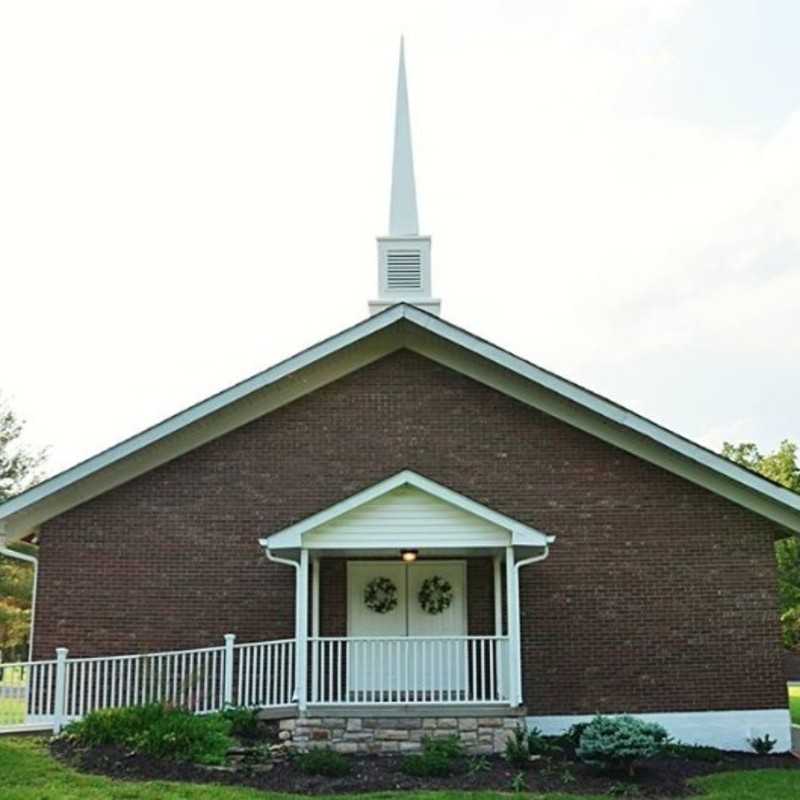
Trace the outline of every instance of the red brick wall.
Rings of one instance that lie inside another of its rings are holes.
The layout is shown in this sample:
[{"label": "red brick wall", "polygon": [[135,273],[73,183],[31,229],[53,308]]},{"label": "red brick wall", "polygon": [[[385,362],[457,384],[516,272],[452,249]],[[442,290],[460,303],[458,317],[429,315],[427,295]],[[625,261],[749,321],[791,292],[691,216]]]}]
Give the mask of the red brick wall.
[{"label": "red brick wall", "polygon": [[[293,635],[293,570],[265,562],[257,540],[407,467],[500,511],[559,537],[548,561],[523,569],[521,576],[525,693],[531,714],[778,707],[786,704],[777,618],[775,567],[769,525],[745,510],[512,399],[405,350],[388,357],[50,521],[42,529],[35,647],[37,657],[49,656],[58,644],[78,654],[124,653],[142,649],[207,645],[231,630],[244,640]],[[333,633],[343,612],[341,570],[333,561],[321,584],[330,597],[339,592],[339,611],[323,602],[323,631]],[[476,625],[491,631],[491,603],[488,597],[471,599]]]}]

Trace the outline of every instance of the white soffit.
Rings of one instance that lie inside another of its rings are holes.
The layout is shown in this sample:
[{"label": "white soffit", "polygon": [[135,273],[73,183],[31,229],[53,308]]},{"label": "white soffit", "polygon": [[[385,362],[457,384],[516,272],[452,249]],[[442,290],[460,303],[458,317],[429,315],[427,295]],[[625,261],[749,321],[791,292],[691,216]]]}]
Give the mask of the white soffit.
[{"label": "white soffit", "polygon": [[0,537],[20,538],[44,521],[285,404],[401,348],[408,348],[492,387],[754,511],[789,530],[800,531],[800,496],[606,399],[549,372],[414,306],[400,303],[256,375],[193,406],[12,498],[0,507]]}]

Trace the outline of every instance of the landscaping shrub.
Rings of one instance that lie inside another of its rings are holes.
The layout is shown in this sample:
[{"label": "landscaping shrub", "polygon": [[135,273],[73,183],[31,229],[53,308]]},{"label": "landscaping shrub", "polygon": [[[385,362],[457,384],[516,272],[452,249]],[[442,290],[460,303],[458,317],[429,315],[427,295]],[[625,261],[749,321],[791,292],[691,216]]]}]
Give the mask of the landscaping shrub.
[{"label": "landscaping shrub", "polygon": [[772,752],[777,741],[768,734],[761,737],[755,737],[748,739],[748,742],[755,752],[760,755],[766,755]]},{"label": "landscaping shrub", "polygon": [[716,748],[710,746],[694,745],[689,745],[681,743],[671,743],[666,748],[666,752],[671,755],[688,760],[712,763],[717,763],[722,759],[724,752]]},{"label": "landscaping shrub", "polygon": [[589,724],[588,722],[584,722],[573,724],[564,735],[567,741],[575,750],[579,746],[581,737],[584,731]]},{"label": "landscaping shrub", "polygon": [[511,781],[511,790],[516,793],[521,793],[527,791],[528,787],[526,777],[524,772],[518,772]]},{"label": "landscaping shrub", "polygon": [[520,723],[514,729],[507,739],[504,753],[506,760],[517,766],[526,766],[530,761],[532,756],[548,757],[561,750],[554,737],[545,737],[537,727],[528,730],[525,725]]},{"label": "landscaping shrub", "polygon": [[351,770],[351,764],[345,756],[328,748],[314,747],[305,752],[296,754],[294,758],[294,762],[300,770],[308,774],[321,775],[328,777],[340,777],[349,774]]},{"label": "landscaping shrub", "polygon": [[537,755],[546,757],[553,755],[561,750],[560,746],[557,742],[556,737],[552,737],[544,736],[538,728],[534,727],[527,731],[527,741],[528,751],[531,756]]},{"label": "landscaping shrub", "polygon": [[423,752],[441,755],[449,759],[461,758],[464,754],[464,746],[458,735],[454,734],[442,737],[424,737],[422,740]]},{"label": "landscaping shrub", "polygon": [[453,760],[440,752],[425,751],[421,754],[411,754],[404,757],[401,764],[401,769],[405,774],[420,777],[446,777],[453,773]]},{"label": "landscaping shrub", "polygon": [[477,775],[483,772],[487,772],[492,768],[486,756],[482,755],[475,755],[468,760],[467,767],[467,773],[471,775]]},{"label": "landscaping shrub", "polygon": [[222,712],[222,716],[231,723],[231,731],[232,735],[243,738],[252,739],[257,738],[259,733],[258,723],[257,710],[244,707],[229,707]]},{"label": "landscaping shrub", "polygon": [[423,753],[407,755],[401,763],[401,771],[409,775],[427,777],[444,777],[453,773],[455,761],[464,755],[464,746],[457,734],[444,737],[426,737],[422,739]]},{"label": "landscaping shrub", "polygon": [[510,763],[517,766],[527,766],[530,760],[530,754],[528,748],[527,730],[524,725],[518,724],[507,738],[504,751],[504,757]]},{"label": "landscaping shrub", "polygon": [[623,770],[632,776],[636,761],[653,757],[663,751],[668,742],[667,731],[661,726],[654,723],[647,723],[633,717],[625,715],[617,717],[598,716],[587,725],[582,734],[575,754],[585,763],[601,770]]},{"label": "landscaping shrub", "polygon": [[196,716],[185,710],[154,704],[140,707],[101,710],[90,713],[82,720],[71,724],[64,732],[80,744],[90,746],[114,744],[127,747],[137,752],[161,758],[205,764],[224,764],[228,749],[235,744],[230,735],[231,723],[221,715]]}]

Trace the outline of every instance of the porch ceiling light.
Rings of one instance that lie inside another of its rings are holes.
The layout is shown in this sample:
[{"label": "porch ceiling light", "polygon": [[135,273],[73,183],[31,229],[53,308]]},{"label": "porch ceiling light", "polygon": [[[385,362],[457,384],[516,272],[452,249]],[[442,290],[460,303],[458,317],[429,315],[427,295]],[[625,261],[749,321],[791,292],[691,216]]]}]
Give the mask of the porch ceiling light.
[{"label": "porch ceiling light", "polygon": [[418,554],[418,550],[412,549],[401,550],[401,556],[403,561],[409,563],[414,562],[417,558]]}]

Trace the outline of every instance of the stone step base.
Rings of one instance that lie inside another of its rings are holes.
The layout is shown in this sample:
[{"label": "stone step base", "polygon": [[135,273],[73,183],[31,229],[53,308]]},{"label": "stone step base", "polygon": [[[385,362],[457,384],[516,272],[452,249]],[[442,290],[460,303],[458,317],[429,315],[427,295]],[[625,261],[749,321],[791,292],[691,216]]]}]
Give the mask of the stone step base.
[{"label": "stone step base", "polygon": [[281,739],[291,746],[303,751],[315,746],[328,747],[340,753],[365,753],[388,754],[418,752],[422,750],[422,740],[426,737],[442,737],[457,734],[470,754],[489,754],[502,752],[512,729],[525,720],[517,713],[494,716],[410,716],[318,716],[302,715],[294,719],[284,719],[279,722]]}]

